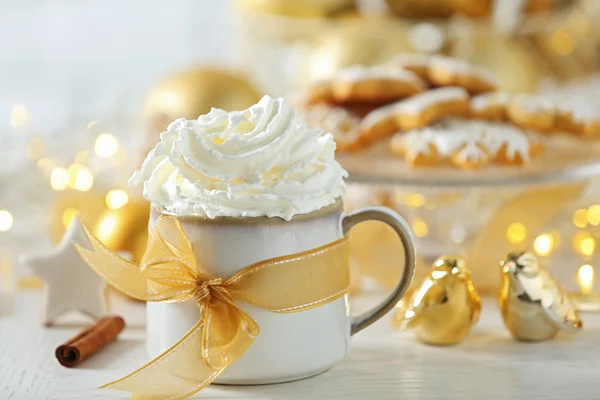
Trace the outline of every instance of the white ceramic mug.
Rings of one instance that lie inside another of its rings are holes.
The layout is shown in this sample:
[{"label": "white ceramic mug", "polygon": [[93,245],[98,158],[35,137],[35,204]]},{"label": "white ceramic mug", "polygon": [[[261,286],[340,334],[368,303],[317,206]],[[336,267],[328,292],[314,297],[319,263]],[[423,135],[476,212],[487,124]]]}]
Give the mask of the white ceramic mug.
[{"label": "white ceramic mug", "polygon": [[[350,336],[366,327],[381,317],[401,299],[410,284],[415,269],[415,256],[412,236],[406,222],[391,210],[381,207],[371,207],[348,213],[342,212],[342,205],[339,201],[333,205],[306,215],[297,215],[289,222],[276,217],[238,218],[225,217],[212,219],[200,217],[183,216],[179,218],[192,246],[198,262],[208,274],[226,279],[248,266],[259,261],[309,250],[340,239],[356,224],[366,220],[378,220],[388,224],[397,232],[404,248],[406,264],[401,279],[389,297],[371,311],[356,317],[350,317],[347,296],[311,310],[288,314],[277,314],[243,302],[237,302],[238,306],[258,323],[260,334],[244,355],[229,366],[215,382],[223,384],[261,384],[283,382],[304,378],[325,371],[344,358],[349,352]],[[147,350],[152,358],[157,356],[179,340],[199,319],[198,307],[193,300],[183,303],[164,303],[148,302],[147,307]],[[153,227],[160,215],[160,211],[154,209],[149,220]]]}]

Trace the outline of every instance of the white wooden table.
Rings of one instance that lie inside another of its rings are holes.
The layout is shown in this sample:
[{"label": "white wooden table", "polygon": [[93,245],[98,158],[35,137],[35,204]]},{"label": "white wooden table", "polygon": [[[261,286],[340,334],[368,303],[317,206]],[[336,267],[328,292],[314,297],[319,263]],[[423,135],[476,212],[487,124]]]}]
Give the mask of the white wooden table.
[{"label": "white wooden table", "polygon": [[[493,299],[486,299],[481,320],[464,343],[453,347],[432,347],[417,342],[411,332],[398,332],[391,329],[388,316],[354,338],[350,356],[330,371],[310,379],[284,384],[250,387],[212,386],[193,397],[201,399],[498,399],[569,399],[600,399],[600,314],[584,314],[585,330],[576,336],[561,336],[553,341],[534,344],[519,343],[511,339],[504,327]],[[20,291],[0,296],[0,400],[49,399],[127,399],[127,393],[95,388],[101,384],[122,376],[148,361],[144,344],[144,312],[142,303],[117,303],[116,310],[131,324],[118,340],[73,370],[60,367],[54,356],[55,348],[82,328],[75,325],[45,328],[39,323],[38,312],[42,297],[39,291]],[[363,295],[355,301],[357,308],[364,308],[375,301],[374,295]]]}]

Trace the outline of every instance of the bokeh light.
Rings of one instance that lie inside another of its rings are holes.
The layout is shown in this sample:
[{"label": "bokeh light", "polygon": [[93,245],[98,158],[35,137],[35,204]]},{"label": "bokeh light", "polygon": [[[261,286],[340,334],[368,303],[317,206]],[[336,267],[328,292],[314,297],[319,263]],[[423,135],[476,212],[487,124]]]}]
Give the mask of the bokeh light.
[{"label": "bokeh light", "polygon": [[104,133],[99,135],[96,139],[94,148],[96,154],[100,157],[106,158],[111,157],[117,153],[118,147],[118,142],[116,138],[112,134],[108,133]]},{"label": "bokeh light", "polygon": [[527,236],[527,231],[524,225],[518,222],[514,222],[509,225],[506,231],[506,237],[509,243],[514,244],[518,244],[524,241]]},{"label": "bokeh light", "polygon": [[595,248],[596,244],[594,239],[589,232],[578,232],[573,238],[572,244],[575,251],[587,257],[591,256],[595,252]]},{"label": "bokeh light", "polygon": [[26,155],[29,159],[34,160],[40,159],[44,153],[44,142],[39,138],[34,137],[28,140],[26,148]]},{"label": "bokeh light", "polygon": [[415,218],[412,224],[412,229],[415,236],[422,238],[427,236],[429,231],[428,227],[424,220],[420,218]]},{"label": "bokeh light", "polygon": [[118,209],[124,206],[128,203],[129,199],[128,195],[125,191],[116,189],[117,190],[112,190],[107,193],[106,198],[106,202],[107,206],[111,209]]},{"label": "bokeh light", "polygon": [[408,193],[405,199],[405,204],[410,207],[413,208],[417,208],[421,207],[425,204],[426,200],[424,195],[417,193]]},{"label": "bokeh light", "polygon": [[80,164],[71,164],[68,169],[69,177],[69,187],[81,191],[86,191],[90,190],[93,185],[94,179],[92,172],[85,166]]},{"label": "bokeh light", "polygon": [[107,215],[98,223],[97,232],[98,240],[105,241],[112,236],[113,232],[116,227],[117,223],[115,216],[111,215]]},{"label": "bokeh light", "polygon": [[589,207],[586,213],[586,218],[588,223],[594,226],[596,226],[600,224],[600,205],[591,205],[593,206]]},{"label": "bokeh light", "polygon": [[582,208],[583,209],[577,209],[573,214],[572,220],[575,226],[579,228],[585,228],[587,225],[587,210]]},{"label": "bokeh light", "polygon": [[79,170],[75,176],[75,181],[74,188],[82,192],[89,191],[92,187],[94,183],[94,178],[90,170],[86,168],[82,168],[84,169]]},{"label": "bokeh light", "polygon": [[6,232],[11,229],[11,228],[13,224],[13,217],[11,213],[7,210],[0,210],[0,232]]},{"label": "bokeh light", "polygon": [[555,245],[554,235],[550,233],[546,233],[536,237],[534,241],[534,249],[537,255],[544,256],[549,255],[552,251]]},{"label": "bokeh light", "polygon": [[50,175],[50,184],[53,190],[60,191],[66,189],[69,185],[70,177],[69,172],[65,169],[61,167],[54,167]]},{"label": "bokeh light", "polygon": [[27,122],[28,118],[28,111],[26,106],[19,104],[14,105],[10,115],[10,124],[15,127],[20,127],[24,126]]},{"label": "bokeh light", "polygon": [[589,294],[592,290],[594,278],[594,270],[592,266],[588,264],[580,266],[578,273],[578,279],[581,291],[585,294]]}]

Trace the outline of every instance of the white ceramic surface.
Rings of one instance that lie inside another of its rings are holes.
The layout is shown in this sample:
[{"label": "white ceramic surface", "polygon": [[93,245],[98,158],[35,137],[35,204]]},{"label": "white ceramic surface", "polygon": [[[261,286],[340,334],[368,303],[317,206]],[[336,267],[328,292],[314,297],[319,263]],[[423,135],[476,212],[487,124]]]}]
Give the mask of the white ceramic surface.
[{"label": "white ceramic surface", "polygon": [[[281,382],[303,378],[327,370],[346,356],[349,350],[351,320],[346,296],[317,308],[293,314],[279,314],[267,311],[246,303],[238,302],[239,307],[253,318],[260,326],[260,334],[244,355],[224,371],[216,382],[228,384],[257,384]],[[193,245],[199,264],[203,265],[209,274],[227,279],[250,264],[269,258],[310,250],[341,238],[340,210],[312,219],[287,222],[270,222],[264,219],[256,224],[235,223],[186,218],[181,219],[183,227]],[[180,304],[147,303],[147,349],[151,357],[155,357],[179,340],[199,319],[198,307],[193,300]],[[153,212],[151,223],[155,223],[159,213]]]}]

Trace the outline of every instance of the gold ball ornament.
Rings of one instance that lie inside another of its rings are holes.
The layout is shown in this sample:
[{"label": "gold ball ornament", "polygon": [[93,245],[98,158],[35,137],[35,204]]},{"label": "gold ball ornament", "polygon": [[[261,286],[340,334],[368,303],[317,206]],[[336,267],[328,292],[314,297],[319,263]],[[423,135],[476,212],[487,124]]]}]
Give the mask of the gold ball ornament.
[{"label": "gold ball ornament", "polygon": [[446,18],[459,13],[471,17],[483,17],[490,14],[493,4],[493,0],[385,0],[390,9],[395,15],[406,18],[417,18],[421,19],[428,18]]},{"label": "gold ball ornament", "polygon": [[355,18],[342,20],[334,27],[325,31],[308,45],[305,56],[300,58],[307,63],[301,67],[298,83],[302,86],[314,81],[327,78],[340,69],[356,64],[369,65],[381,64],[388,61],[396,54],[412,51],[409,35],[409,26],[403,25],[392,19],[383,17],[373,17],[369,18]]},{"label": "gold ball ornament", "polygon": [[452,35],[450,39],[451,45],[451,56],[462,58],[476,65],[489,69],[498,81],[500,89],[509,93],[532,93],[537,91],[541,80],[545,72],[545,66],[529,43],[517,37],[511,37],[499,34],[486,24],[475,23],[456,30],[456,34]]},{"label": "gold ball ornament", "polygon": [[147,236],[147,230],[150,205],[144,201],[131,201],[122,207],[114,210],[107,208],[99,215],[92,229],[92,233],[105,245],[112,250],[126,251],[134,255],[139,255],[139,238]]},{"label": "gold ball ornament", "polygon": [[535,50],[543,61],[549,75],[560,80],[566,81],[584,78],[597,71],[600,64],[600,54],[598,50],[600,46],[600,32],[597,21],[599,14],[595,14],[588,8],[578,6],[564,11],[551,14],[531,23],[529,28],[527,23],[524,28],[530,30],[524,38],[530,41]]},{"label": "gold ball ornament", "polygon": [[241,74],[214,67],[200,67],[171,75],[159,81],[150,91],[144,103],[143,110],[143,117],[147,124],[147,129],[150,136],[149,142],[155,143],[158,139],[158,134],[166,129],[167,125],[172,121],[178,118],[194,119],[203,114],[209,112],[212,107],[221,108],[228,111],[244,109],[256,103],[261,97],[259,90],[252,84],[248,78]]},{"label": "gold ball ornament", "polygon": [[56,199],[50,207],[49,220],[49,232],[51,240],[55,243],[59,242],[73,218],[77,215],[80,215],[83,221],[89,226],[94,226],[100,215],[106,208],[105,195],[97,192],[84,192],[67,190],[67,191],[57,193]]},{"label": "gold ball ornament", "polygon": [[356,9],[356,4],[355,0],[237,0],[236,5],[245,11],[252,11],[298,18],[327,18],[339,15]]},{"label": "gold ball ornament", "polygon": [[149,204],[144,201],[131,201],[122,207],[114,210],[107,208],[105,194],[96,193],[68,192],[61,193],[52,206],[50,214],[50,236],[54,243],[58,243],[71,221],[78,214],[82,220],[102,242],[111,249],[129,252],[135,257],[139,255],[142,246],[139,242],[144,241],[147,236],[147,227],[149,215]]}]

